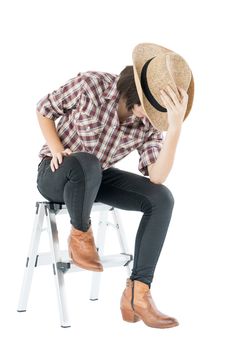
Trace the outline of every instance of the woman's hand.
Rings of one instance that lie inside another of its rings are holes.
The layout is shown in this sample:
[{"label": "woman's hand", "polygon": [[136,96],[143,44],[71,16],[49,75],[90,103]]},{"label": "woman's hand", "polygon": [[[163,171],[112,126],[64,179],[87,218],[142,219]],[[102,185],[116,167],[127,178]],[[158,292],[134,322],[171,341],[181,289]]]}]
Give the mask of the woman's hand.
[{"label": "woman's hand", "polygon": [[50,164],[51,169],[53,172],[58,169],[59,165],[58,164],[58,160],[60,165],[61,164],[63,159],[63,156],[66,156],[71,154],[73,152],[68,148],[66,148],[66,149],[60,152],[58,152],[54,153],[51,161]]},{"label": "woman's hand", "polygon": [[182,88],[178,87],[177,88],[179,92],[179,99],[176,95],[172,88],[168,85],[165,89],[160,90],[161,94],[161,98],[167,110],[167,114],[169,127],[170,128],[174,129],[181,128],[184,118],[187,107],[188,99],[188,95],[186,91]]}]

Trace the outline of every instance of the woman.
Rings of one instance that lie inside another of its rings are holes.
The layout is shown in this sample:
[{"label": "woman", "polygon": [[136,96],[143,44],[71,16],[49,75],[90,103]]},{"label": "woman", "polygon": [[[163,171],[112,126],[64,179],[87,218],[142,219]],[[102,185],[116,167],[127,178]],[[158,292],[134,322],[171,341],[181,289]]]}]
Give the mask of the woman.
[{"label": "woman", "polygon": [[[119,75],[102,72],[90,71],[80,73],[65,84],[40,100],[37,105],[37,112],[39,124],[46,141],[39,154],[42,159],[38,167],[37,187],[41,194],[51,202],[65,203],[70,216],[71,230],[68,240],[69,254],[74,263],[82,268],[94,271],[104,271],[96,249],[92,231],[90,214],[93,202],[102,202],[126,210],[144,212],[136,235],[133,267],[131,276],[126,280],[126,287],[122,294],[120,307],[123,319],[130,322],[142,321],[150,327],[165,328],[177,326],[179,322],[174,318],[163,314],[157,309],[150,293],[150,288],[156,266],[167,232],[173,209],[173,195],[163,184],[171,169],[187,106],[188,95],[185,89],[178,87],[179,95],[168,85],[161,93],[161,100],[166,108],[168,125],[166,137],[151,124],[141,103],[135,83],[135,73],[132,66],[126,66]],[[138,168],[144,176],[118,169],[112,165],[134,150],[138,151],[140,157]],[[61,118],[56,126],[54,120]]]}]

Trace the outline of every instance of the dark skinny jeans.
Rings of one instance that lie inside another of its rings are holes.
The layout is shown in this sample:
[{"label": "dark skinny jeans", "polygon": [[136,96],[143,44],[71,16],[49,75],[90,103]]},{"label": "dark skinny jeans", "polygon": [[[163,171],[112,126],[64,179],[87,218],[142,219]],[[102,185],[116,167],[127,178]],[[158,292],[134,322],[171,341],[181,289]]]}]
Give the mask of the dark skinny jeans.
[{"label": "dark skinny jeans", "polygon": [[94,202],[101,202],[124,210],[135,211],[140,211],[144,213],[141,219],[136,235],[134,253],[133,267],[130,278],[133,280],[138,280],[147,284],[150,286],[153,279],[154,271],[161,252],[171,218],[174,202],[173,196],[168,188],[162,184],[154,184],[146,177],[113,167],[103,170],[97,157],[93,154],[85,152],[78,152],[64,157],[62,162],[56,170],[52,172],[50,165],[51,158],[44,158],[38,166],[37,187],[42,196],[50,201],[58,203],[65,203],[70,217],[70,223],[76,228],[86,232],[91,224],[91,210]]}]

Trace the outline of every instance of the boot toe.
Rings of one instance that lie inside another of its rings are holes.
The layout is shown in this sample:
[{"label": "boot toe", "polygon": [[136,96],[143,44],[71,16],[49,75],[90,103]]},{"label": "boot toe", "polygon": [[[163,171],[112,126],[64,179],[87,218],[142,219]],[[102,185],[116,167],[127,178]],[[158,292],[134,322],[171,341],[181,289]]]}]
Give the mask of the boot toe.
[{"label": "boot toe", "polygon": [[95,269],[97,270],[95,271],[103,271],[103,267],[102,264],[98,263],[100,264],[96,264],[96,265],[92,267]]},{"label": "boot toe", "polygon": [[174,318],[169,318],[167,324],[168,322],[168,326],[169,325],[172,327],[178,326],[179,324],[178,320],[177,320]]}]

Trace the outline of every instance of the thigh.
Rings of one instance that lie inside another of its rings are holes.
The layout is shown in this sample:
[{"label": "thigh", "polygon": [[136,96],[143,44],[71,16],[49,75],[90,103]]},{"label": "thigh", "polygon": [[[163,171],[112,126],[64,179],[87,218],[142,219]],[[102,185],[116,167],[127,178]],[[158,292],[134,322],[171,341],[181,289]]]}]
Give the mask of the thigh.
[{"label": "thigh", "polygon": [[51,169],[50,162],[51,164],[51,159],[45,159],[39,164],[38,168],[37,183],[37,187],[41,194],[46,198],[51,201],[58,202],[64,202],[64,188],[67,182],[69,181],[83,187],[88,191],[95,189],[97,187],[99,188],[102,176],[102,171],[100,163],[98,159],[94,154],[90,154],[87,152],[76,152],[67,156],[63,156],[62,162],[54,172]]},{"label": "thigh", "polygon": [[51,159],[44,159],[41,163],[38,168],[37,181],[37,187],[39,191],[44,197],[50,201],[58,202],[64,203],[63,192],[64,194],[64,187],[75,171],[76,178],[80,178],[81,181],[84,181],[84,173],[81,165],[77,158],[73,156],[69,155],[70,156],[64,156],[62,162],[54,172],[51,169],[50,162],[51,164]]},{"label": "thigh", "polygon": [[47,200],[60,203],[64,203],[63,197],[63,193],[65,184],[67,180],[66,176],[68,167],[68,162],[64,156],[62,164],[59,165],[58,169],[53,172],[50,166],[51,159],[43,159],[41,163],[40,163],[38,167],[37,180],[37,187],[39,191]]},{"label": "thigh", "polygon": [[111,167],[103,171],[101,184],[95,200],[103,203],[111,205],[115,207],[127,210],[138,211],[144,211],[144,205],[149,203],[153,194],[157,191],[159,191],[159,187],[163,185],[157,185],[152,183],[149,178],[123,170],[113,167]]}]

